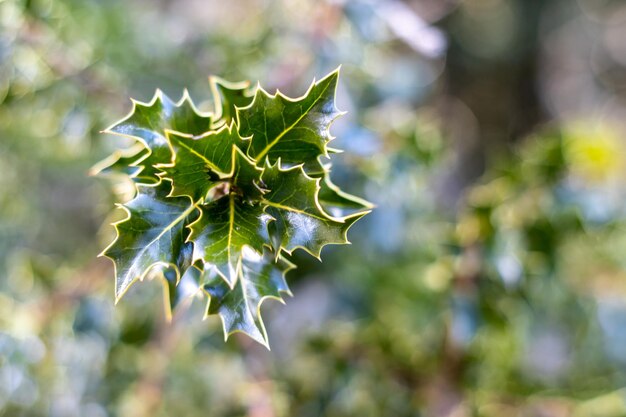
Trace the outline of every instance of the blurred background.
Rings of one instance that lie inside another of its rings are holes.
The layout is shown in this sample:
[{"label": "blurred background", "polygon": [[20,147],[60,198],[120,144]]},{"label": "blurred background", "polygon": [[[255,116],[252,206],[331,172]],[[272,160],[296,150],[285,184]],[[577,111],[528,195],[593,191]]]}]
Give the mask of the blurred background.
[{"label": "blurred background", "polygon": [[[626,415],[626,3],[619,0],[257,0],[220,1],[184,0],[0,0],[0,416],[249,416],[616,417]],[[202,321],[203,305],[197,302],[178,312],[170,325],[164,315],[161,284],[157,280],[135,285],[118,306],[113,306],[113,269],[110,260],[95,257],[114,238],[112,207],[120,199],[110,181],[87,177],[89,167],[126,142],[98,132],[131,110],[129,97],[149,101],[157,87],[176,100],[186,87],[202,109],[210,109],[209,73],[234,81],[248,79],[293,96],[301,95],[314,77],[322,77],[342,64],[338,105],[349,113],[333,125],[334,146],[347,151],[333,157],[335,183],[376,203],[378,208],[350,231],[352,246],[325,248],[323,264],[300,253],[288,280],[295,296],[284,305],[270,301],[263,306],[272,348],[271,352],[243,336],[224,341],[218,317]]]}]

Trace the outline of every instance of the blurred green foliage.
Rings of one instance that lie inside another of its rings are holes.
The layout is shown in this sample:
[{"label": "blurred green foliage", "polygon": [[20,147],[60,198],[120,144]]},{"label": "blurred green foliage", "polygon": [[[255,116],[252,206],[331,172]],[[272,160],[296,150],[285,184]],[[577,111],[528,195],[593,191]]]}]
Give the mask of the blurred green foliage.
[{"label": "blurred green foliage", "polygon": [[[626,415],[626,272],[624,117],[624,3],[610,0],[319,1],[81,0],[0,0],[0,401],[0,416],[541,416],[614,417]],[[163,315],[159,282],[132,288],[124,302],[114,307],[112,265],[95,256],[113,236],[106,213],[113,202],[130,198],[123,183],[111,194],[106,183],[87,177],[89,166],[126,142],[97,132],[129,110],[128,96],[146,101],[157,86],[176,99],[186,86],[204,110],[210,109],[208,74],[234,79],[260,79],[292,96],[303,93],[311,78],[324,74],[343,63],[338,105],[350,113],[332,128],[343,154],[335,156],[334,180],[346,190],[374,201],[379,207],[352,231],[353,246],[326,250],[323,265],[303,257],[288,278],[296,298],[286,305],[266,303],[272,352],[236,337],[224,345],[218,320],[198,321],[202,303],[193,303],[168,323]]]}]

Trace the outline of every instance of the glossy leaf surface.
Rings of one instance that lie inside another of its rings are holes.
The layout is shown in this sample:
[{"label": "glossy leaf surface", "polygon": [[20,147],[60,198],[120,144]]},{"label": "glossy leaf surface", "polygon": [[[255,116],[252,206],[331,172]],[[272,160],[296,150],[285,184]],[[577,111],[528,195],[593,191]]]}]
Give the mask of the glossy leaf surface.
[{"label": "glossy leaf surface", "polygon": [[159,92],[149,104],[136,102],[130,115],[106,131],[135,138],[145,147],[116,155],[95,167],[101,173],[118,172],[133,177],[137,187],[137,196],[123,207],[130,216],[115,225],[119,236],[104,252],[116,265],[116,298],[120,298],[137,279],[141,279],[151,271],[163,278],[167,317],[187,299],[202,292],[208,299],[206,315],[220,315],[226,335],[242,331],[268,347],[267,333],[261,316],[261,304],[267,297],[282,301],[282,294],[290,293],[284,275],[295,266],[286,258],[299,247],[319,259],[323,247],[329,244],[347,244],[347,230],[372,207],[365,201],[342,191],[329,180],[330,164],[321,164],[321,157],[328,157],[329,125],[340,113],[335,106],[334,98],[338,74],[337,70],[311,86],[305,95],[297,99],[290,99],[279,93],[271,95],[259,88],[252,92],[248,83],[231,83],[215,78],[210,79],[217,116],[199,113],[186,93],[177,104]]},{"label": "glossy leaf surface", "polygon": [[258,89],[250,106],[237,111],[240,132],[243,137],[252,137],[248,152],[249,156],[263,164],[266,156],[272,164],[280,158],[286,164],[316,164],[318,156],[327,154],[326,145],[332,138],[329,132],[330,123],[341,114],[335,106],[335,93],[338,76],[337,70],[310,87],[309,91],[301,98],[291,99],[279,93],[271,95],[262,89]]},{"label": "glossy leaf surface", "polygon": [[269,297],[283,302],[283,293],[291,294],[285,279],[285,274],[296,266],[283,258],[274,259],[274,255],[266,250],[262,256],[252,251],[245,251],[238,273],[238,278],[234,288],[228,287],[220,277],[211,270],[205,272],[205,280],[204,289],[210,297],[207,307],[207,315],[219,314],[223,322],[225,337],[236,332],[242,332],[247,334],[258,342],[268,346],[267,334],[261,315],[261,303]]},{"label": "glossy leaf surface", "polygon": [[243,201],[240,197],[232,193],[201,207],[201,217],[190,226],[191,230],[190,240],[194,245],[194,259],[202,260],[206,264],[213,265],[231,287],[235,284],[243,250],[246,245],[259,252],[263,251],[263,245],[268,241],[267,234],[267,223],[269,219],[263,212],[263,208],[259,204],[251,205]]},{"label": "glossy leaf surface", "polygon": [[114,261],[116,268],[116,283],[115,288],[116,300],[121,297],[135,280],[142,279],[154,266],[172,267],[179,271],[186,269],[190,265],[192,246],[187,240],[189,232],[186,226],[197,210],[187,198],[167,198],[171,188],[168,182],[164,181],[156,186],[139,186],[137,195],[132,201],[121,207],[128,212],[128,217],[115,225],[118,234],[117,239],[102,253]]},{"label": "glossy leaf surface", "polygon": [[154,165],[171,162],[171,154],[166,139],[166,131],[170,130],[191,135],[200,135],[211,130],[213,114],[199,112],[186,91],[178,102],[173,101],[158,89],[151,101],[146,103],[133,100],[133,109],[127,117],[107,128],[103,132],[137,139],[149,152],[138,154],[136,159],[129,160],[129,166],[140,167],[140,170],[132,175],[138,182],[153,183],[158,182],[157,175],[160,171]]},{"label": "glossy leaf surface", "polygon": [[224,178],[232,177],[235,146],[241,147],[245,146],[236,129],[224,127],[222,129],[199,136],[186,135],[171,131],[167,131],[167,137],[174,159],[168,164],[160,165],[166,177],[171,179],[173,183],[173,196],[179,196],[184,195],[189,196],[195,201],[203,199],[211,188],[217,184]]}]

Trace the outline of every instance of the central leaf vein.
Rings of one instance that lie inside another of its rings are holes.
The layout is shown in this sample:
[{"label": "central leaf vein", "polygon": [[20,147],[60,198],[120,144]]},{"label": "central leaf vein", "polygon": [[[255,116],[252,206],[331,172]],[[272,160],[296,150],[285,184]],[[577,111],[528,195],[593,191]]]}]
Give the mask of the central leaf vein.
[{"label": "central leaf vein", "polygon": [[328,85],[326,85],[319,95],[317,99],[313,101],[311,105],[296,119],[296,121],[286,128],[255,157],[260,160],[269,152],[272,147],[276,145],[280,140],[283,137],[301,121],[308,113],[319,101],[328,88]]}]

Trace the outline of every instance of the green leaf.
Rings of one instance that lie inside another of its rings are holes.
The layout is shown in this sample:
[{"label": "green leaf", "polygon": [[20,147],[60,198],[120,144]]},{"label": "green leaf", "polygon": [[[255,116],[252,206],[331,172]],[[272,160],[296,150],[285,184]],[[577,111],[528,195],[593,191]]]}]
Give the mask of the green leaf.
[{"label": "green leaf", "polygon": [[215,104],[215,118],[229,126],[236,118],[236,111],[237,107],[241,108],[249,106],[253,99],[254,94],[250,87],[250,83],[246,81],[244,82],[229,82],[215,76],[211,76],[209,80]]},{"label": "green leaf", "polygon": [[263,203],[267,205],[266,212],[274,219],[270,226],[270,233],[272,237],[272,244],[275,250],[282,249],[290,253],[297,248],[302,248],[318,259],[323,247],[328,244],[349,244],[346,234],[350,226],[367,212],[359,213],[343,218],[334,218],[327,214],[319,204],[318,197],[320,179],[315,179],[306,175],[301,166],[285,169],[281,169],[279,161],[274,165],[267,165],[262,176],[262,182],[269,191],[263,196]]},{"label": "green leaf", "polygon": [[169,149],[164,147],[157,147],[152,151],[141,144],[139,144],[123,151],[119,151],[114,153],[104,160],[93,166],[90,170],[90,175],[107,176],[123,175],[129,177],[135,182],[141,184],[156,184],[160,182],[159,175],[163,172],[157,166],[161,164],[169,158],[171,159],[171,154]]},{"label": "green leaf", "polygon": [[133,163],[133,166],[141,167],[139,171],[131,176],[131,179],[137,183],[142,184],[158,184],[161,180],[160,175],[162,174],[162,170],[158,167],[165,162],[171,160],[171,152],[169,147],[158,146],[160,147],[154,147],[151,153]]},{"label": "green leaf", "polygon": [[249,107],[237,110],[240,135],[252,138],[247,151],[248,155],[262,165],[266,157],[273,164],[280,158],[284,164],[291,164],[319,165],[317,158],[322,155],[328,156],[326,145],[332,138],[329,132],[330,123],[341,114],[335,106],[335,92],[339,72],[337,70],[318,82],[313,84],[303,97],[296,99],[291,99],[278,92],[273,96],[261,88],[257,89],[253,101]]},{"label": "green leaf", "polygon": [[205,264],[214,265],[218,272],[232,288],[235,284],[243,250],[246,245],[262,254],[264,244],[268,243],[267,222],[271,219],[263,213],[263,207],[258,204],[249,204],[241,197],[233,193],[229,194],[200,207],[201,214],[198,220],[190,225],[191,231],[190,240],[194,245],[194,260],[202,260]]},{"label": "green leaf", "polygon": [[116,300],[119,300],[122,296],[137,279],[142,279],[155,267],[174,267],[178,276],[190,265],[193,246],[187,242],[188,231],[185,227],[194,217],[196,209],[187,198],[166,198],[172,188],[166,180],[154,186],[139,185],[137,196],[126,205],[120,206],[128,213],[128,217],[114,225],[117,231],[117,239],[101,253],[113,260],[116,272],[116,283],[115,288]]},{"label": "green leaf", "polygon": [[207,307],[206,315],[219,314],[222,320],[226,339],[235,332],[242,332],[269,348],[266,330],[261,315],[261,305],[265,299],[272,298],[283,302],[282,293],[291,294],[285,279],[285,274],[296,266],[280,256],[277,260],[275,255],[266,249],[262,256],[252,251],[245,251],[238,273],[238,279],[235,287],[231,289],[213,270],[205,270],[205,279],[204,290],[210,296]]},{"label": "green leaf", "polygon": [[204,135],[198,136],[187,135],[171,131],[166,132],[167,139],[170,145],[173,159],[169,164],[158,165],[164,172],[164,177],[171,179],[173,183],[173,196],[189,196],[195,201],[201,200],[206,196],[210,189],[226,178],[233,177],[234,167],[233,162],[235,155],[235,147],[246,147],[245,143],[238,134],[237,130],[230,126],[224,126],[221,130],[208,132]]},{"label": "green leaf", "polygon": [[167,146],[165,139],[165,130],[171,130],[186,134],[199,135],[211,130],[212,114],[199,112],[186,91],[178,102],[173,101],[161,91],[157,90],[151,101],[146,103],[135,100],[131,100],[133,104],[133,109],[126,117],[104,130],[104,133],[109,133],[134,138],[140,141],[151,149],[155,146]]},{"label": "green leaf", "polygon": [[354,223],[370,211],[356,213],[346,217],[339,221],[309,214],[307,213],[269,207],[266,211],[274,220],[270,225],[269,231],[273,248],[279,248],[289,253],[298,248],[302,249],[319,259],[323,247],[330,244],[349,244],[347,237],[347,232]]},{"label": "green leaf", "polygon": [[163,271],[164,285],[164,299],[166,315],[169,321],[177,307],[186,300],[199,293],[202,287],[201,279],[202,277],[202,265],[197,266],[189,266],[180,279],[175,268],[168,268]]},{"label": "green leaf", "polygon": [[263,194],[267,191],[262,186],[261,176],[264,171],[255,165],[255,162],[251,160],[237,147],[233,147],[233,170],[229,177],[230,188],[230,192],[240,195],[247,201],[253,204],[258,200],[262,198]]},{"label": "green leaf", "polygon": [[320,188],[318,196],[319,203],[325,211],[335,217],[340,217],[371,209],[373,208],[373,205],[364,199],[354,196],[343,191],[332,182],[329,175],[325,175],[320,183]]},{"label": "green leaf", "polygon": [[128,117],[109,128],[108,132],[133,137],[142,143],[137,149],[118,153],[94,168],[99,173],[128,173],[135,181],[138,195],[124,207],[129,218],[115,224],[119,236],[103,253],[116,263],[116,299],[120,298],[135,281],[144,277],[151,271],[158,272],[163,281],[167,316],[194,294],[204,294],[209,297],[206,314],[218,314],[222,319],[226,336],[234,332],[243,332],[268,347],[267,335],[260,312],[262,302],[267,298],[282,300],[282,295],[289,292],[284,276],[293,266],[285,257],[299,247],[319,259],[323,246],[330,244],[347,244],[347,230],[372,207],[368,202],[342,191],[330,181],[330,163],[322,160],[339,151],[326,147],[330,139],[329,126],[340,113],[335,106],[334,98],[338,75],[337,70],[312,86],[302,98],[290,99],[279,93],[272,96],[259,87],[253,96],[248,83],[229,83],[216,78],[210,80],[214,97],[216,118],[197,111],[186,94],[180,102],[174,103],[159,91],[150,103],[136,103]]},{"label": "green leaf", "polygon": [[116,151],[108,157],[95,165],[91,168],[89,174],[93,176],[112,176],[114,175],[135,176],[140,172],[142,168],[134,165],[136,161],[143,159],[150,153],[150,150],[140,144],[136,144],[136,145],[124,150],[120,150]]},{"label": "green leaf", "polygon": [[154,168],[155,165],[170,162],[171,154],[165,136],[165,131],[170,130],[192,135],[200,135],[210,130],[212,123],[212,114],[198,112],[186,90],[179,102],[174,102],[158,89],[149,104],[133,100],[133,108],[128,116],[103,131],[103,132],[133,138],[139,141],[149,150],[148,155],[143,155],[129,165],[143,167],[139,175],[135,175],[138,181],[145,180],[149,182],[158,182],[156,175],[159,171]]}]

